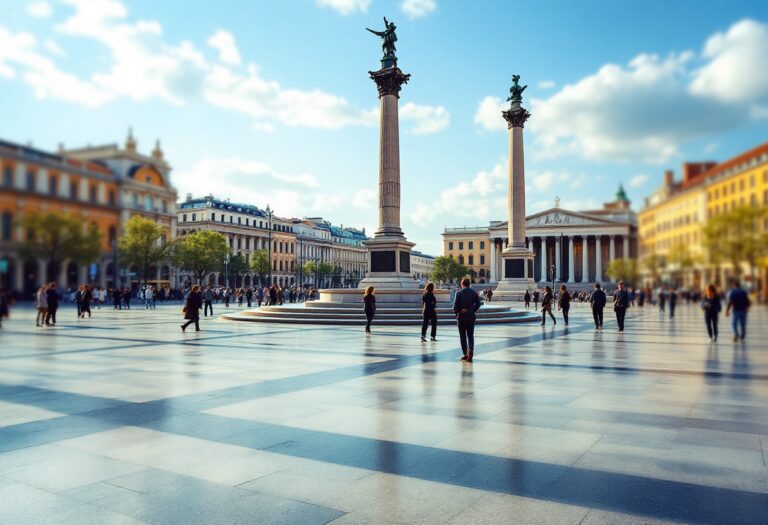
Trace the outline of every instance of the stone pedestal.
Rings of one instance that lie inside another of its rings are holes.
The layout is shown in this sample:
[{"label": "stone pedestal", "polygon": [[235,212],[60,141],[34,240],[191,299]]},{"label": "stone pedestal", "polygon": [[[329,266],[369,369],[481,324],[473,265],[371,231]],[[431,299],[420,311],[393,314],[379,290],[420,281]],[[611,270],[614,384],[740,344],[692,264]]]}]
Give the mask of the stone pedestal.
[{"label": "stone pedestal", "polygon": [[495,295],[500,299],[520,299],[527,289],[532,289],[536,287],[533,268],[534,254],[526,245],[525,215],[525,171],[523,137],[523,126],[530,114],[517,102],[513,102],[510,109],[501,113],[509,125],[509,160],[508,171],[509,175],[508,194],[508,246],[501,252],[502,264],[502,275]]}]

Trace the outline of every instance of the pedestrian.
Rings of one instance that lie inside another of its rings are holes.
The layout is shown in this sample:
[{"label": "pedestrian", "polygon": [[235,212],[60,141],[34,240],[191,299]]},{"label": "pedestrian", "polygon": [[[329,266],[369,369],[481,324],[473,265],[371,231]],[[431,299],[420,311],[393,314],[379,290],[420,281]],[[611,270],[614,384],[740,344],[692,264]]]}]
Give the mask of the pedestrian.
[{"label": "pedestrian", "polygon": [[77,316],[79,319],[82,315],[82,300],[84,292],[83,291],[83,286],[81,285],[75,293],[74,298],[76,304],[77,312]]},{"label": "pedestrian", "polygon": [[212,305],[213,303],[214,293],[211,286],[208,285],[203,293],[204,307],[204,316],[207,317],[209,310],[212,317],[213,315],[213,310]]},{"label": "pedestrian", "polygon": [[46,293],[47,299],[47,310],[46,325],[56,325],[56,314],[58,309],[59,301],[59,296],[57,290],[57,285],[55,282],[51,282],[47,289]]},{"label": "pedestrian", "polygon": [[258,307],[261,307],[264,299],[264,288],[260,285],[258,289],[257,288],[256,296]]},{"label": "pedestrian", "polygon": [[81,290],[82,290],[81,307],[80,306],[81,313],[81,317],[85,319],[85,314],[87,313],[89,318],[93,317],[92,316],[91,309],[90,305],[93,300],[93,294],[89,286],[83,283]]},{"label": "pedestrian", "polygon": [[251,308],[252,304],[253,296],[253,291],[251,287],[248,287],[245,293],[245,296],[248,308]]},{"label": "pedestrian", "polygon": [[624,332],[624,324],[626,312],[630,305],[628,292],[625,289],[624,282],[620,281],[618,284],[618,289],[614,293],[614,312],[615,310],[618,326],[618,332]]},{"label": "pedestrian", "polygon": [[273,284],[270,288],[269,293],[269,305],[272,306],[276,306],[278,303],[278,297],[277,286]]},{"label": "pedestrian", "polygon": [[371,324],[376,312],[376,301],[374,293],[375,289],[372,285],[365,289],[363,300],[364,306],[364,311],[367,321],[365,328],[366,334],[371,334]]},{"label": "pedestrian", "polygon": [[[733,312],[732,323],[732,327],[734,335],[733,341],[744,340],[746,336],[746,331],[747,313],[751,305],[749,297],[746,291],[741,288],[738,281],[734,281],[732,287],[727,297],[726,318]],[[739,333],[739,326],[742,328]]]},{"label": "pedestrian", "polygon": [[202,307],[203,300],[199,285],[194,285],[190,293],[188,294],[185,305],[183,309],[187,322],[180,325],[183,332],[190,324],[194,323],[196,331],[200,331],[199,322],[199,311]]},{"label": "pedestrian", "polygon": [[122,294],[120,288],[114,288],[112,294],[112,299],[114,307],[114,309],[119,310],[117,309],[122,309]]},{"label": "pedestrian", "polygon": [[236,292],[236,296],[239,308],[242,308],[243,305],[244,293],[242,288],[238,288]]},{"label": "pedestrian", "polygon": [[601,288],[600,283],[595,283],[593,292],[591,295],[590,302],[593,314],[596,330],[602,330],[603,324],[603,311],[607,301],[606,293]]},{"label": "pedestrian", "polygon": [[10,292],[4,288],[0,290],[0,328],[2,327],[2,323],[3,319],[8,319],[9,315],[11,299]]},{"label": "pedestrian", "polygon": [[469,363],[473,362],[474,350],[474,330],[476,318],[476,312],[481,306],[479,294],[470,287],[471,284],[470,279],[465,277],[461,282],[462,289],[457,292],[454,299],[453,308],[457,321],[461,347],[463,355],[460,360],[465,361]]},{"label": "pedestrian", "polygon": [[490,288],[488,288],[487,291],[487,301],[490,303],[492,300],[493,294],[493,290]]},{"label": "pedestrian", "polygon": [[37,312],[36,319],[36,327],[44,326],[47,321],[47,310],[48,306],[47,297],[47,285],[43,285],[38,289],[36,296],[36,308]]},{"label": "pedestrian", "polygon": [[704,298],[701,303],[701,306],[704,312],[705,322],[709,338],[713,342],[717,342],[718,332],[718,319],[719,313],[722,309],[721,302],[716,288],[713,284],[709,284],[705,292]]},{"label": "pedestrian", "polygon": [[551,318],[554,324],[556,324],[556,319],[552,312],[552,307],[554,300],[553,292],[550,286],[545,286],[545,290],[541,301],[542,305],[542,320],[541,325],[544,326],[546,321],[547,313]]},{"label": "pedestrian", "polygon": [[526,308],[529,308],[530,307],[531,297],[530,291],[526,289],[526,291],[524,295],[524,304]]},{"label": "pedestrian", "polygon": [[561,285],[560,290],[560,295],[558,299],[558,311],[562,311],[564,320],[564,324],[567,326],[569,323],[568,312],[569,314],[570,304],[572,299],[571,295],[567,290],[565,285]]},{"label": "pedestrian", "polygon": [[425,290],[422,296],[422,316],[421,341],[426,343],[426,333],[428,324],[431,324],[431,341],[436,341],[437,321],[437,315],[436,310],[437,302],[434,293],[434,284],[430,282],[426,285]]},{"label": "pedestrian", "polygon": [[658,293],[658,297],[659,307],[660,313],[665,313],[666,295],[664,291],[663,288],[660,288]]},{"label": "pedestrian", "polygon": [[678,298],[675,288],[670,288],[669,292],[668,301],[669,306],[670,318],[674,318],[675,309]]},{"label": "pedestrian", "polygon": [[132,291],[130,287],[126,287],[123,291],[123,294],[122,294],[124,305],[126,309],[130,310],[130,307]]},{"label": "pedestrian", "polygon": [[534,290],[533,294],[532,295],[534,303],[534,310],[538,310],[538,305],[540,294],[538,290]]},{"label": "pedestrian", "polygon": [[224,296],[225,307],[229,308],[232,292],[228,287],[226,288],[225,288],[223,292]]},{"label": "pedestrian", "polygon": [[152,289],[150,286],[146,286],[144,290],[144,297],[145,309],[150,309],[152,305],[154,294]]}]

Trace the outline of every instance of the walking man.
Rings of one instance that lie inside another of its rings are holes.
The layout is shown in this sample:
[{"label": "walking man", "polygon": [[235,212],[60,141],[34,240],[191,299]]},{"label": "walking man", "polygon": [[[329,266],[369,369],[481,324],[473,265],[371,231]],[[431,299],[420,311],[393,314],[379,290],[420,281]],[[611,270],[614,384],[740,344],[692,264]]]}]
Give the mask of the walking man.
[{"label": "walking man", "polygon": [[476,311],[480,308],[481,304],[479,295],[470,286],[470,278],[464,278],[461,282],[462,289],[456,293],[453,307],[455,315],[456,314],[461,346],[463,354],[462,360],[470,363],[473,361],[474,347],[474,329],[476,318]]},{"label": "walking man", "polygon": [[670,318],[674,317],[676,305],[678,297],[675,289],[671,288],[669,292],[668,302],[669,306]]},{"label": "walking man", "polygon": [[[734,333],[733,341],[736,342],[740,339],[744,341],[746,334],[747,313],[751,305],[749,297],[746,291],[741,288],[738,281],[734,281],[730,292],[727,299],[726,317],[733,313],[732,322],[733,333]],[[739,325],[741,329],[739,332]]]},{"label": "walking man", "polygon": [[603,324],[603,311],[607,301],[606,293],[601,288],[600,283],[595,283],[593,292],[590,299],[596,330],[602,330]]},{"label": "walking man", "polygon": [[629,307],[629,297],[628,293],[625,289],[624,282],[620,281],[618,284],[618,289],[614,293],[614,312],[615,310],[618,326],[618,332],[624,332],[624,323],[626,312]]},{"label": "walking man", "polygon": [[204,317],[208,317],[208,312],[210,309],[210,315],[213,316],[213,310],[212,305],[214,297],[213,290],[209,284],[203,294],[204,306]]},{"label": "walking man", "polygon": [[570,306],[571,300],[572,298],[565,285],[561,285],[560,290],[560,295],[558,299],[558,310],[562,312],[564,320],[564,324],[567,326],[569,323],[569,317],[568,317]]}]

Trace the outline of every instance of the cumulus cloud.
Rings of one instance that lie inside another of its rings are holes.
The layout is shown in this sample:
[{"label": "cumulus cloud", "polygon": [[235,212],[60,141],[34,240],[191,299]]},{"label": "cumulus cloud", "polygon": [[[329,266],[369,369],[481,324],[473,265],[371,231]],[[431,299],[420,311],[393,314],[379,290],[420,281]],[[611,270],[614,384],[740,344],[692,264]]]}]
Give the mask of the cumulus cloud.
[{"label": "cumulus cloud", "polygon": [[317,5],[335,10],[344,16],[352,14],[356,12],[366,12],[370,4],[370,0],[316,0]]},{"label": "cumulus cloud", "polygon": [[376,198],[377,200],[377,194],[372,190],[368,189],[364,189],[356,192],[352,203],[355,208],[370,210],[377,206]]},{"label": "cumulus cloud", "polygon": [[[538,159],[569,155],[594,160],[665,162],[678,155],[680,146],[687,141],[733,129],[754,119],[765,118],[768,105],[768,68],[764,67],[764,57],[768,55],[768,25],[750,19],[735,24],[725,32],[712,35],[699,55],[688,50],[666,56],[639,54],[625,65],[609,64],[600,67],[598,71],[560,89],[549,98],[530,100],[532,116],[528,124],[534,139],[534,154]],[[504,105],[500,98],[488,96],[482,100],[475,114],[475,122],[485,130],[502,130],[506,126],[499,114]]]},{"label": "cumulus cloud", "polygon": [[[89,76],[79,76],[61,69],[48,55],[64,56],[63,51],[52,39],[40,44],[30,33],[14,33],[0,25],[0,77],[8,79],[19,78],[32,87],[37,97],[58,99],[97,108],[121,97],[139,101],[158,99],[180,106],[192,100],[202,99],[215,106],[243,113],[254,118],[254,130],[273,132],[276,124],[327,129],[336,129],[348,126],[376,126],[378,117],[378,108],[358,108],[343,97],[318,90],[307,90],[285,87],[263,75],[257,64],[244,65],[233,34],[220,28],[206,42],[218,52],[217,60],[211,60],[191,42],[168,43],[163,37],[163,28],[157,21],[147,20],[130,21],[125,5],[118,0],[63,0],[73,10],[54,30],[62,36],[88,39],[106,47],[110,60],[107,70],[94,72]],[[411,132],[418,134],[435,133],[449,125],[450,115],[444,107],[410,104],[403,106],[403,120],[412,124]]]},{"label": "cumulus cloud", "polygon": [[435,0],[404,0],[401,4],[401,9],[409,18],[414,19],[428,15],[436,9],[437,5]]},{"label": "cumulus cloud", "polygon": [[709,62],[694,72],[690,90],[693,94],[725,102],[750,103],[768,98],[768,68],[765,61],[768,56],[768,25],[752,20],[743,20],[733,25],[725,33],[717,33],[708,39],[704,48],[703,55]]},{"label": "cumulus cloud", "polygon": [[627,185],[632,188],[637,188],[641,187],[646,184],[649,179],[648,175],[644,174],[639,174],[630,178]]},{"label": "cumulus cloud", "polygon": [[219,60],[224,63],[232,65],[239,65],[241,62],[241,57],[236,45],[234,37],[230,32],[223,30],[218,30],[208,39],[207,43],[219,52]]},{"label": "cumulus cloud", "polygon": [[508,125],[500,113],[508,108],[507,104],[498,97],[490,96],[486,96],[480,102],[474,117],[474,122],[484,129],[491,131],[506,130]]},{"label": "cumulus cloud", "polygon": [[537,83],[537,87],[540,89],[550,89],[554,88],[557,84],[553,81],[549,80],[542,80]]},{"label": "cumulus cloud", "polygon": [[411,102],[408,102],[400,108],[399,113],[401,120],[408,122],[413,122],[413,127],[409,130],[415,134],[429,134],[438,132],[449,126],[450,122],[450,115],[446,108],[439,106],[418,105]]},{"label": "cumulus cloud", "polygon": [[53,12],[51,5],[47,2],[43,1],[37,1],[27,4],[26,9],[28,14],[34,17],[42,18],[46,18],[51,16]]}]

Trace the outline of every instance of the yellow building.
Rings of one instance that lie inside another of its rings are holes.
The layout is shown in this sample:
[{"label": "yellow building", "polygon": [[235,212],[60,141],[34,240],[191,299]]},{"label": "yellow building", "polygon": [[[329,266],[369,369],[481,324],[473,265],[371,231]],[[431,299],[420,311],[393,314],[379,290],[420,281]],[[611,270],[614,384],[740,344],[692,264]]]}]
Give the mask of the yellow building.
[{"label": "yellow building", "polygon": [[[672,171],[665,172],[664,185],[645,200],[645,205],[638,215],[639,235],[639,256],[644,261],[656,259],[655,271],[643,264],[643,273],[646,284],[656,284],[660,281],[685,287],[700,289],[708,282],[716,282],[722,286],[733,269],[721,267],[721,274],[716,274],[714,267],[710,264],[703,246],[703,228],[708,218],[744,205],[759,206],[768,205],[768,143],[721,163],[709,162],[683,164],[682,181],[675,181]],[[754,289],[760,289],[759,283],[754,283]],[[763,268],[763,283],[765,278],[765,269]]]},{"label": "yellow building", "polygon": [[446,228],[443,234],[444,240],[444,255],[455,259],[460,263],[465,265],[470,272],[474,272],[474,280],[478,283],[487,283],[490,276],[490,240],[488,227],[462,227],[460,228]]}]

